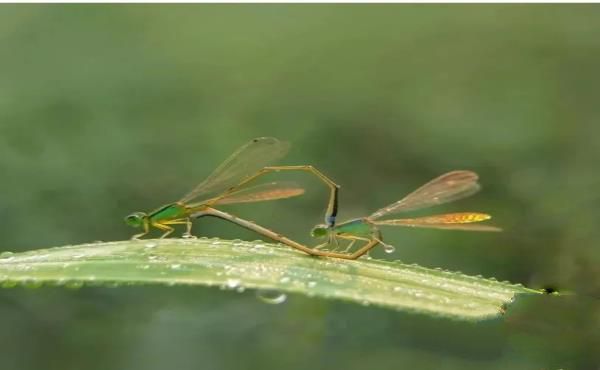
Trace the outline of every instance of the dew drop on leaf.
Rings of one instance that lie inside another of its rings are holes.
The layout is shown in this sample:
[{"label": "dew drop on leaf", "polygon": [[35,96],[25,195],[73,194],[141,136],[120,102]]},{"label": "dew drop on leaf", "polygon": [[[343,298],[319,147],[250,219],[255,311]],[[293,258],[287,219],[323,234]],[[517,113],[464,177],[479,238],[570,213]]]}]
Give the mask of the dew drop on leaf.
[{"label": "dew drop on leaf", "polygon": [[286,276],[285,276],[280,279],[280,283],[281,283],[285,284],[290,282],[290,278]]},{"label": "dew drop on leaf", "polygon": [[261,301],[265,303],[272,304],[280,304],[286,301],[287,297],[287,295],[279,291],[273,290],[257,290],[256,293],[257,298]]},{"label": "dew drop on leaf", "polygon": [[385,253],[391,254],[391,253],[395,252],[395,247],[391,245],[387,244],[386,245],[385,243],[384,248]]},{"label": "dew drop on leaf", "polygon": [[232,289],[234,289],[240,286],[240,280],[236,279],[228,279],[226,282],[226,287]]}]

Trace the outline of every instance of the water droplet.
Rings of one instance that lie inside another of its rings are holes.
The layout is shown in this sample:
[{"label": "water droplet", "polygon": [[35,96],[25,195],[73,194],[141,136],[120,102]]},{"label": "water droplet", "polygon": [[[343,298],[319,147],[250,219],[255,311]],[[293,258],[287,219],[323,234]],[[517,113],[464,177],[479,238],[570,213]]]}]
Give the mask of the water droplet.
[{"label": "water droplet", "polygon": [[228,279],[226,282],[226,287],[232,289],[234,289],[240,286],[240,280],[236,279]]},{"label": "water droplet", "polygon": [[265,303],[272,304],[280,304],[286,301],[287,297],[288,296],[284,293],[274,290],[257,290],[256,295],[258,299]]},{"label": "water droplet", "polygon": [[384,252],[390,254],[394,252],[395,252],[395,247],[391,245],[387,244],[385,244],[384,247]]},{"label": "water droplet", "polygon": [[145,244],[145,248],[148,248],[149,249],[157,247],[159,245],[155,242],[149,242]]},{"label": "water droplet", "polygon": [[280,283],[289,283],[291,279],[289,277],[285,276],[280,279]]},{"label": "water droplet", "polygon": [[307,284],[308,288],[312,288],[316,287],[317,283],[318,282],[313,281],[309,281]]},{"label": "water droplet", "polygon": [[170,268],[174,270],[180,269],[182,265],[180,264],[172,264],[171,263]]}]

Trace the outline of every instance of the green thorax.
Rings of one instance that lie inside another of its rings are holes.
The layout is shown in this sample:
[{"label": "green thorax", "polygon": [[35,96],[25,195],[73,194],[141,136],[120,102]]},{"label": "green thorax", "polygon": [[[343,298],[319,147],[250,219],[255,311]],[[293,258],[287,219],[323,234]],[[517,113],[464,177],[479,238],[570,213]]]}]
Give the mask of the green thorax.
[{"label": "green thorax", "polygon": [[150,213],[149,217],[151,221],[156,222],[184,218],[189,216],[188,208],[184,205],[179,203],[174,203],[172,204],[166,205]]},{"label": "green thorax", "polygon": [[360,219],[355,219],[344,222],[337,225],[335,229],[336,234],[349,234],[359,236],[368,236],[372,234],[373,230],[372,225],[362,218],[358,218]]}]

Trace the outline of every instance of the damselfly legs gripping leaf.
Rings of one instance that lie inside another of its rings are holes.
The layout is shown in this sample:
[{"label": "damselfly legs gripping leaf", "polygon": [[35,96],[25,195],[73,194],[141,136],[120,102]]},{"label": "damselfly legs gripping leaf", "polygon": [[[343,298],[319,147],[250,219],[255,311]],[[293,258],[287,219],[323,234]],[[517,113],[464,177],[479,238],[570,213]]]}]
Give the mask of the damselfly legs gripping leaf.
[{"label": "damselfly legs gripping leaf", "polygon": [[[349,242],[343,257],[337,258],[355,259],[363,255],[380,243],[384,245],[383,238],[378,226],[400,226],[443,229],[477,231],[502,231],[495,226],[472,224],[492,218],[488,214],[476,212],[463,212],[413,218],[407,218],[387,220],[378,220],[382,217],[403,212],[412,211],[450,202],[470,196],[479,190],[478,177],[476,173],[469,171],[453,171],[442,175],[430,181],[402,199],[375,212],[369,216],[350,220],[334,226],[326,225],[317,225],[312,231],[313,237],[327,237],[333,241],[345,240]],[[365,241],[364,245],[354,252],[349,252],[356,241]]]},{"label": "damselfly legs gripping leaf", "polygon": [[[244,187],[258,177],[270,172],[287,171],[304,171],[312,173],[325,183],[330,189],[330,196],[328,207],[326,224],[333,227],[337,204],[338,185],[332,181],[312,166],[268,166],[284,156],[289,149],[289,145],[274,138],[265,137],[254,139],[240,148],[216,169],[212,174],[189,193],[178,201],[161,207],[149,213],[137,212],[131,214],[125,218],[126,223],[134,227],[142,228],[143,232],[135,235],[131,238],[137,239],[149,233],[151,227],[164,231],[162,238],[166,237],[174,231],[173,225],[186,225],[186,231],[183,237],[191,237],[192,215],[209,210],[214,210],[214,206],[226,204],[256,202],[288,198],[305,193],[303,189],[292,183],[273,182],[249,187]],[[234,222],[239,219],[234,216],[228,215],[225,219]],[[262,232],[262,228],[254,231]]]}]

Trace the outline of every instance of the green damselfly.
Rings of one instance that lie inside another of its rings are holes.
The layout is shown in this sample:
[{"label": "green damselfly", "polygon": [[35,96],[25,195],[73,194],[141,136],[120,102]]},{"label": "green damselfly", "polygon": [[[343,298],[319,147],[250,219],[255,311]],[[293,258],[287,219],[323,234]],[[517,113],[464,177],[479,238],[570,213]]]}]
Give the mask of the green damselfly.
[{"label": "green damselfly", "polygon": [[[192,191],[176,202],[162,206],[151,212],[136,212],[129,215],[125,218],[125,222],[132,227],[142,228],[143,232],[133,236],[132,239],[137,239],[149,233],[151,227],[164,231],[161,238],[166,237],[174,231],[173,225],[186,225],[186,231],[183,237],[192,237],[191,232],[192,224],[191,219],[194,214],[217,211],[214,206],[226,204],[256,202],[288,198],[303,194],[305,190],[293,184],[274,182],[248,187],[246,185],[260,176],[270,172],[289,171],[306,171],[312,173],[325,183],[330,189],[330,196],[327,211],[326,224],[333,226],[337,209],[337,198],[339,186],[312,166],[268,166],[285,156],[290,146],[286,143],[271,137],[255,138],[237,150],[205,180],[195,187]],[[219,217],[223,214],[228,216],[223,218],[239,224],[246,221],[218,210]],[[263,228],[255,224],[249,223],[256,226],[255,231],[262,233]]]},{"label": "green damselfly", "polygon": [[[378,220],[382,217],[401,212],[412,211],[450,202],[470,196],[479,190],[478,175],[471,171],[459,170],[446,173],[432,180],[398,201],[378,210],[369,216],[346,221],[333,226],[325,224],[314,227],[311,233],[316,238],[328,237],[330,242],[319,245],[319,247],[331,244],[331,240],[337,245],[339,240],[350,241],[342,257],[337,258],[355,259],[365,254],[378,244],[382,244],[389,251],[393,251],[393,247],[384,242],[379,226],[397,226],[474,231],[502,231],[498,227],[487,225],[472,224],[492,218],[488,214],[476,212],[468,212],[452,213],[422,217],[387,220]],[[353,253],[349,252],[356,241],[363,241],[366,243]]]}]

